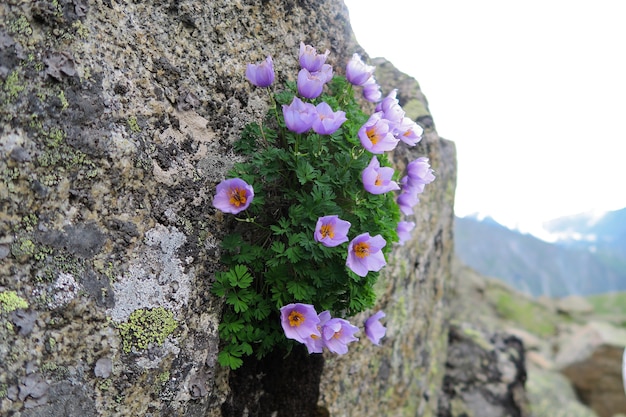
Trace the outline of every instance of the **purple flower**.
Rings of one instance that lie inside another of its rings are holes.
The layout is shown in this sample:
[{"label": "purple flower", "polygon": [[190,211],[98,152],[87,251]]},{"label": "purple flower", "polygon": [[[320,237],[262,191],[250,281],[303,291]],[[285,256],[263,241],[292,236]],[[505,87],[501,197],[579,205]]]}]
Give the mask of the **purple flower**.
[{"label": "purple flower", "polygon": [[411,238],[411,232],[415,226],[415,222],[399,221],[397,227],[397,232],[399,240],[399,245],[402,245]]},{"label": "purple flower", "polygon": [[[315,334],[311,334],[309,338],[305,340],[305,344],[309,353],[322,353],[324,348],[325,344],[324,338]],[[328,322],[331,318],[330,311],[324,311],[318,315],[319,321],[317,328],[321,335],[323,325]]]},{"label": "purple flower", "polygon": [[368,233],[364,233],[354,238],[350,243],[348,249],[348,255],[346,264],[353,272],[362,277],[366,276],[369,271],[379,271],[386,263],[384,256],[381,250],[387,243],[380,234],[372,237]]},{"label": "purple flower", "polygon": [[380,167],[380,164],[376,156],[373,156],[368,166],[362,172],[362,181],[365,189],[372,194],[382,194],[394,190],[400,190],[399,186],[396,182],[391,180],[394,173],[393,168],[387,167]]},{"label": "purple flower", "polygon": [[392,134],[388,121],[382,118],[382,112],[377,112],[370,116],[367,122],[359,129],[358,134],[361,143],[365,149],[374,154],[381,154],[386,151],[390,151],[394,149],[399,141]]},{"label": "purple flower", "polygon": [[355,326],[349,323],[347,320],[339,318],[334,318],[329,320],[328,320],[322,328],[322,334],[325,345],[330,351],[339,354],[343,354],[347,353],[348,349],[347,345],[352,342],[360,340],[353,335],[360,330]]},{"label": "purple flower", "polygon": [[299,62],[302,68],[304,68],[311,72],[319,71],[322,67],[325,62],[328,55],[329,55],[330,51],[328,50],[323,54],[317,54],[316,49],[309,45],[306,45],[301,41],[299,52]]},{"label": "purple flower", "polygon": [[273,62],[271,56],[268,56],[265,61],[258,64],[247,64],[246,75],[247,79],[254,85],[260,87],[266,87],[272,84],[274,80],[275,76],[273,66]]},{"label": "purple flower", "polygon": [[394,137],[398,138],[410,146],[416,145],[422,138],[423,131],[422,127],[409,118],[405,116],[400,123],[396,124],[393,130],[394,132]]},{"label": "purple flower", "polygon": [[317,118],[316,108],[313,104],[303,102],[295,96],[291,104],[282,106],[283,114],[286,126],[291,131],[297,133],[303,133],[307,131],[312,127],[314,119]]},{"label": "purple flower", "polygon": [[375,67],[367,65],[363,62],[360,56],[356,52],[349,61],[346,68],[346,77],[351,84],[356,85],[364,85],[374,72]]},{"label": "purple flower", "polygon": [[385,317],[385,313],[383,311],[379,311],[366,320],[365,325],[365,330],[366,336],[370,339],[373,344],[379,345],[380,339],[386,334],[386,328],[378,321],[382,318]]},{"label": "purple flower", "polygon": [[304,343],[313,336],[322,337],[318,325],[320,320],[313,306],[308,304],[295,303],[286,305],[281,308],[281,324],[286,337]]},{"label": "purple flower", "polygon": [[218,184],[216,188],[216,193],[213,200],[213,206],[223,212],[228,213],[236,214],[248,208],[254,197],[254,191],[252,187],[240,178],[234,178],[225,180]]},{"label": "purple flower", "polygon": [[330,215],[328,216],[320,217],[317,222],[314,234],[315,241],[321,243],[325,246],[330,247],[335,247],[349,240],[347,234],[351,226],[350,222],[341,219],[336,215]]},{"label": "purple flower", "polygon": [[332,66],[328,64],[324,64],[320,70],[316,72],[312,73],[314,75],[318,77],[323,80],[324,84],[332,80],[333,74]]},{"label": "purple flower", "polygon": [[313,120],[312,127],[316,133],[324,135],[329,135],[335,132],[347,119],[344,111],[333,112],[332,108],[326,102],[321,102],[315,107],[316,111],[316,116]]},{"label": "purple flower", "polygon": [[400,182],[401,192],[397,198],[397,203],[399,207],[403,214],[408,215],[413,215],[413,208],[419,201],[418,194],[422,193],[424,189],[425,184],[411,181],[409,177],[405,175]]},{"label": "purple flower", "polygon": [[383,118],[388,120],[394,124],[401,123],[405,115],[404,111],[400,105],[396,97],[397,93],[397,89],[395,89],[385,97],[376,107],[376,112],[381,111],[383,114]]},{"label": "purple flower", "polygon": [[302,96],[309,99],[313,99],[317,97],[322,93],[323,87],[325,83],[325,75],[320,73],[312,73],[303,67],[299,72],[297,80],[297,85],[298,93]]},{"label": "purple flower", "polygon": [[407,174],[409,178],[409,185],[414,183],[421,184],[428,184],[434,181],[435,177],[426,157],[420,157],[415,160],[411,162],[407,166]]},{"label": "purple flower", "polygon": [[382,95],[380,88],[376,81],[374,76],[371,76],[363,85],[363,95],[366,100],[370,102],[376,103],[381,99]]}]

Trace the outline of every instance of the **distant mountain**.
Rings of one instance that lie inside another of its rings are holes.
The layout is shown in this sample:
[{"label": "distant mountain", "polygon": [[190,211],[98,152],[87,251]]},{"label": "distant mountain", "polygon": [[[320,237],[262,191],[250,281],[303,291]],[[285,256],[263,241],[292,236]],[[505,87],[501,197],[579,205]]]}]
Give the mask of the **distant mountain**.
[{"label": "distant mountain", "polygon": [[562,246],[570,248],[583,248],[593,252],[601,260],[619,273],[626,273],[626,208],[619,210],[606,212],[600,215],[592,213],[587,213],[574,216],[561,218],[548,222],[544,225],[544,229],[557,237],[556,243]]},{"label": "distant mountain", "polygon": [[[475,218],[455,218],[455,238],[456,254],[462,262],[484,275],[502,279],[514,287],[535,296],[544,295],[552,297],[560,297],[573,294],[586,295],[622,290],[626,290],[626,256],[624,262],[625,268],[621,268],[617,258],[614,253],[604,256],[605,252],[591,251],[589,246],[562,242],[558,244],[548,243],[532,236],[513,231],[499,224],[490,218],[479,220]],[[587,232],[587,229],[577,229],[574,223],[587,224],[582,219],[574,220],[570,223],[560,219],[560,224],[553,223],[553,232],[568,230],[578,230]]]},{"label": "distant mountain", "polygon": [[585,241],[616,245],[622,245],[626,244],[626,208],[619,210],[606,212],[601,214],[595,213],[584,213],[573,216],[559,218],[548,222],[543,225],[548,232],[556,234],[560,236],[560,240],[569,241]]}]

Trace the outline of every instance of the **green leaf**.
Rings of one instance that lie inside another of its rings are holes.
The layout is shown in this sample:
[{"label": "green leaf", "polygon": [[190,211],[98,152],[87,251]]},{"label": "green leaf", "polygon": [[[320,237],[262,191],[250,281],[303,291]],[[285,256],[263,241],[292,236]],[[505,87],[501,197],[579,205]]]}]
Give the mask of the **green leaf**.
[{"label": "green leaf", "polygon": [[309,300],[316,291],[310,286],[296,281],[292,281],[287,283],[287,288],[289,292],[293,295],[296,300],[300,301]]},{"label": "green leaf", "polygon": [[301,185],[303,185],[308,182],[316,178],[319,173],[314,168],[307,160],[303,159],[299,159],[297,164],[296,173],[298,179]]},{"label": "green leaf", "polygon": [[283,242],[279,241],[274,241],[272,244],[271,248],[275,253],[280,254],[284,253],[285,249],[285,245]]},{"label": "green leaf", "polygon": [[243,265],[237,265],[229,272],[229,281],[232,287],[247,288],[252,284],[253,278],[248,271],[247,267]]},{"label": "green leaf", "polygon": [[234,370],[238,369],[243,364],[243,360],[239,357],[237,357],[230,352],[223,350],[218,355],[218,360],[219,364],[225,367],[228,367]]}]

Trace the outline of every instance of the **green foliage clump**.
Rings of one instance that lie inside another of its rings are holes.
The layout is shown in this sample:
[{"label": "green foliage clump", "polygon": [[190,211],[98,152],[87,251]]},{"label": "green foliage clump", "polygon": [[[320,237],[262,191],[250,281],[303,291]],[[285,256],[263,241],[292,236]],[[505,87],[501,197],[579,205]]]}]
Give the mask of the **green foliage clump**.
[{"label": "green foliage clump", "polygon": [[[396,229],[401,214],[392,193],[374,195],[364,189],[360,175],[372,159],[372,154],[364,149],[358,138],[358,131],[368,118],[355,99],[352,87],[344,77],[335,76],[328,85],[328,92],[309,102],[315,104],[326,102],[334,111],[343,110],[348,120],[332,135],[320,135],[312,131],[302,134],[293,133],[286,128],[280,105],[289,105],[296,94],[296,84],[288,82],[286,90],[273,95],[273,104],[263,122],[247,124],[234,150],[247,157],[247,162],[236,164],[228,176],[242,179],[254,188],[254,200],[246,211],[247,218],[239,218],[233,233],[225,237],[222,244],[222,261],[229,269],[216,275],[213,291],[216,295],[225,297],[226,307],[219,331],[225,345],[218,358],[221,364],[235,369],[241,365],[243,356],[255,354],[259,359],[276,347],[290,349],[292,345],[285,337],[280,325],[279,308],[287,304],[296,302],[314,305],[317,311],[329,310],[333,316],[351,316],[373,306],[375,299],[374,286],[380,273],[371,271],[363,278],[346,268],[347,244],[329,248],[314,241],[315,226],[320,217],[333,214],[351,223],[349,238],[365,233],[382,236],[388,244],[382,250],[386,256],[398,239]],[[377,155],[381,166],[391,166],[385,155]]]},{"label": "green foliage clump", "polygon": [[118,325],[118,329],[123,342],[123,350],[128,353],[134,347],[138,349],[146,349],[152,343],[162,345],[166,338],[175,331],[178,326],[172,312],[162,307],[151,309],[136,309],[130,316],[127,322]]}]

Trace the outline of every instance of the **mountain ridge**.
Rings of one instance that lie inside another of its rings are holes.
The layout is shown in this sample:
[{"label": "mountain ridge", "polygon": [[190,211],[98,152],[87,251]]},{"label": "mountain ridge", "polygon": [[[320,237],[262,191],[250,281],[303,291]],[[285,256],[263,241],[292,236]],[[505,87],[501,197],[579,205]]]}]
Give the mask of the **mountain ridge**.
[{"label": "mountain ridge", "polygon": [[531,235],[508,229],[488,216],[481,219],[474,217],[455,217],[455,251],[460,260],[482,274],[503,280],[515,288],[534,296],[564,297],[570,295],[587,295],[626,290],[626,220],[621,223],[622,215],[626,219],[626,209],[611,213],[607,219],[595,221],[596,229],[578,227],[579,224],[590,224],[587,220],[580,217],[572,219],[563,218],[551,224],[550,232],[562,232],[566,230],[581,235],[587,232],[597,233],[600,237],[592,241],[574,240],[564,240],[550,243]]}]

